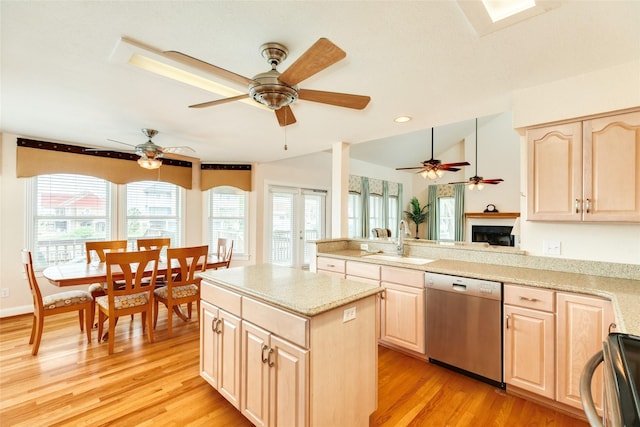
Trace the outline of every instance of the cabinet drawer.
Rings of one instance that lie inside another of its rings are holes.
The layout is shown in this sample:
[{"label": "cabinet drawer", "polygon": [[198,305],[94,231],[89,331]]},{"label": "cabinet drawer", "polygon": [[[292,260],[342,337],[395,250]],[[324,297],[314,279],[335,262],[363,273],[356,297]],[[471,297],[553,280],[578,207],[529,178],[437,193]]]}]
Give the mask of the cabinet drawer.
[{"label": "cabinet drawer", "polygon": [[380,286],[380,280],[378,279],[372,279],[364,277],[347,275],[346,278],[348,280],[360,282],[378,286]]},{"label": "cabinet drawer", "polygon": [[383,282],[387,282],[405,285],[420,288],[425,288],[425,272],[423,271],[400,268],[384,266],[381,267],[381,278]]},{"label": "cabinet drawer", "polygon": [[504,303],[511,305],[551,312],[555,311],[555,292],[550,290],[536,288],[509,284],[504,284]]},{"label": "cabinet drawer", "polygon": [[354,261],[347,261],[346,266],[346,274],[350,276],[356,276],[380,281],[380,267],[379,265],[360,262]]},{"label": "cabinet drawer", "polygon": [[319,257],[317,259],[317,269],[325,270],[340,273],[345,273],[345,260],[331,258]]},{"label": "cabinet drawer", "polygon": [[201,299],[226,311],[237,316],[241,316],[241,297],[240,295],[226,289],[220,287],[208,282],[202,281],[201,284]]},{"label": "cabinet drawer", "polygon": [[308,319],[293,314],[285,311],[262,303],[247,297],[243,297],[242,306],[243,310],[242,315],[243,319],[261,327],[272,333],[290,341],[304,348],[309,348],[308,331]]}]

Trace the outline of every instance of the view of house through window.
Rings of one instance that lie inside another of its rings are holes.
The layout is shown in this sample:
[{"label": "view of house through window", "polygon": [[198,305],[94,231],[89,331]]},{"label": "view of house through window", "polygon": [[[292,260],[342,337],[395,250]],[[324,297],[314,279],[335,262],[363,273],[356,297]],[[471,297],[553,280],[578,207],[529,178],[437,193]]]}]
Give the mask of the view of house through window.
[{"label": "view of house through window", "polygon": [[248,199],[249,193],[234,187],[222,186],[209,190],[209,198],[208,202],[209,208],[209,222],[208,243],[210,247],[210,252],[214,253],[218,238],[231,238],[234,243],[233,256],[247,256],[247,233]]},{"label": "view of house through window", "polygon": [[[155,181],[143,181],[117,186],[105,180],[88,176],[69,174],[35,176],[31,181],[31,196],[27,210],[32,227],[26,227],[33,255],[35,268],[39,270],[49,265],[73,262],[86,262],[85,242],[124,239],[129,240],[129,249],[135,249],[137,238],[170,237],[172,246],[181,246],[181,204],[183,189],[173,184]],[[118,221],[117,211],[126,216]],[[116,223],[125,224],[120,230],[116,229]],[[116,197],[116,191],[122,191],[122,197]]]}]

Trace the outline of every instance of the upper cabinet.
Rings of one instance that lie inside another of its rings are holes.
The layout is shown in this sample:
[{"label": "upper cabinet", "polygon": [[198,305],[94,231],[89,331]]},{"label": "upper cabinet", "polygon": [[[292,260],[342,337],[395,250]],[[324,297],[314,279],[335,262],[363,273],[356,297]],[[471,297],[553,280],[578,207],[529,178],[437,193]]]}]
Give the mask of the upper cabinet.
[{"label": "upper cabinet", "polygon": [[605,221],[640,222],[640,111],[527,130],[528,194],[528,220],[565,221]]}]

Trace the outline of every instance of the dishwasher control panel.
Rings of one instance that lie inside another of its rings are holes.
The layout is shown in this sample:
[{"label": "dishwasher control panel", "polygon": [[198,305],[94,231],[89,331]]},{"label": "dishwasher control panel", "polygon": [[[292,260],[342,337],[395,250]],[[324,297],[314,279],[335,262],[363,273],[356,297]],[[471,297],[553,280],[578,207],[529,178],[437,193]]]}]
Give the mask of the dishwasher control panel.
[{"label": "dishwasher control panel", "polygon": [[478,297],[498,300],[502,300],[502,283],[493,281],[434,273],[426,272],[425,279],[426,288],[450,292],[455,292]]}]

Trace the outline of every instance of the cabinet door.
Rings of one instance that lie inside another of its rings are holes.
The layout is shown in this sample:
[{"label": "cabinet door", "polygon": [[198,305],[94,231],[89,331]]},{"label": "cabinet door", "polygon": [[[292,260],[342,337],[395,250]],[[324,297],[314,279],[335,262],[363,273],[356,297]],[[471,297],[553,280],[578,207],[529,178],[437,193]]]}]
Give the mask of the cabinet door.
[{"label": "cabinet door", "polygon": [[273,350],[268,361],[273,364],[270,369],[270,425],[276,427],[298,426],[303,427],[308,426],[308,374],[309,352],[286,341],[272,335],[270,344]]},{"label": "cabinet door", "polygon": [[585,206],[584,221],[640,221],[640,112],[630,113],[584,121],[584,192]]},{"label": "cabinet door", "polygon": [[217,369],[218,361],[218,342],[217,335],[215,331],[216,322],[218,317],[218,308],[212,305],[202,301],[200,311],[200,331],[201,335],[200,346],[200,375],[212,386],[217,389],[218,387]]},{"label": "cabinet door", "polygon": [[582,217],[581,209],[582,193],[582,127],[581,122],[527,130],[527,139],[528,186],[527,190],[528,220],[559,220],[580,221]]},{"label": "cabinet door", "polygon": [[233,315],[222,310],[219,311],[218,338],[218,346],[217,388],[220,393],[237,408],[240,409],[240,356],[241,342],[240,319]]},{"label": "cabinet door", "polygon": [[268,332],[246,321],[242,321],[242,358],[241,413],[257,426],[267,426],[269,421],[269,366],[266,362],[268,356],[269,340],[270,336]]},{"label": "cabinet door", "polygon": [[424,354],[425,350],[425,289],[382,282],[383,290],[380,310],[381,314],[380,331],[381,340],[404,348]]},{"label": "cabinet door", "polygon": [[552,313],[505,305],[504,310],[505,317],[504,328],[504,371],[506,383],[541,395],[551,399],[555,399],[555,347],[554,343],[555,317]]},{"label": "cabinet door", "polygon": [[[571,294],[557,293],[557,366],[558,370],[557,381],[557,400],[561,402],[578,408],[582,408],[580,397],[579,384],[581,373],[589,358],[602,349],[602,343],[608,333],[608,325],[613,322],[611,302],[601,299]],[[597,409],[602,410],[602,367],[600,366],[595,372],[592,384],[592,393]]]}]

